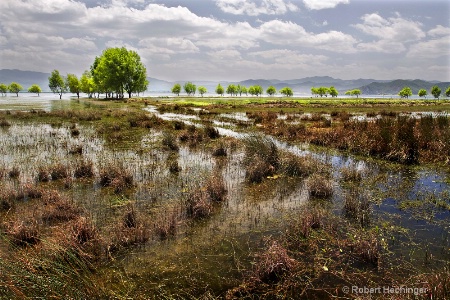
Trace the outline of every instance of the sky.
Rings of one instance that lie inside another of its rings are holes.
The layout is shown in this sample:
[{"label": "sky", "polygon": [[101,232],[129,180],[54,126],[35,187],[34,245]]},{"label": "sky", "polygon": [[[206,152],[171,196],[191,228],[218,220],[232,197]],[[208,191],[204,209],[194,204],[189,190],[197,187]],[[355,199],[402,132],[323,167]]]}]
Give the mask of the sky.
[{"label": "sky", "polygon": [[15,69],[50,73],[55,68],[63,74],[72,73],[81,75],[106,48],[124,46],[138,53],[146,67],[148,76],[169,81],[186,80],[215,80],[236,81],[250,79],[293,79],[311,76],[329,76],[342,79],[416,79],[450,81],[450,1],[445,0],[209,0],[0,0],[0,69]]}]

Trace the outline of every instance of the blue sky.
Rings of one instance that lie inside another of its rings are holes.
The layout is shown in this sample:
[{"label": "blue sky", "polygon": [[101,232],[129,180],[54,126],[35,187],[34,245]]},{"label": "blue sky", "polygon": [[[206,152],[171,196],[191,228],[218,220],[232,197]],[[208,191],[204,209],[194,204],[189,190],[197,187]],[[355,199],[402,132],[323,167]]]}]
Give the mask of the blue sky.
[{"label": "blue sky", "polygon": [[233,81],[249,79],[291,79],[309,76],[330,76],[343,79],[372,78],[377,79],[417,79],[450,81],[450,2],[443,0],[404,1],[400,0],[216,0],[169,0],[165,1],[135,0],[0,0],[0,68],[49,72],[55,68],[64,74],[74,73],[79,75],[91,65],[95,57],[108,47],[125,46],[138,52],[147,67],[149,76],[167,80],[224,80]]}]

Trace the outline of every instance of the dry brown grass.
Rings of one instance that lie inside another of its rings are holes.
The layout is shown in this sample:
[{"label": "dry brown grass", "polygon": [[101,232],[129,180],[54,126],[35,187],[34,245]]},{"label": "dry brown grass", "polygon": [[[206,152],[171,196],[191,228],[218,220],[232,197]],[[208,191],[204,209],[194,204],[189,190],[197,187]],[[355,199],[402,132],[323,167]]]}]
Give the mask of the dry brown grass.
[{"label": "dry brown grass", "polygon": [[76,178],[89,178],[94,176],[93,165],[94,164],[90,161],[88,161],[82,160],[82,161],[78,163],[75,167],[74,176]]},{"label": "dry brown grass", "polygon": [[35,220],[32,219],[23,221],[18,220],[10,223],[6,225],[6,234],[9,238],[12,243],[18,246],[24,247],[27,246],[32,246],[38,244],[41,240],[40,234],[40,230],[38,224]]},{"label": "dry brown grass", "polygon": [[279,282],[283,276],[293,269],[296,264],[296,260],[290,257],[287,250],[278,243],[274,241],[269,247],[266,251],[259,255],[256,263],[254,269],[254,276],[255,280],[262,281],[260,282],[271,284]]},{"label": "dry brown grass", "polygon": [[114,235],[108,247],[109,251],[113,252],[133,245],[141,244],[145,243],[149,240],[151,236],[151,232],[148,225],[145,221],[143,217],[137,212],[135,207],[132,203],[126,206],[126,210],[114,229],[113,235]]},{"label": "dry brown grass", "polygon": [[42,220],[47,223],[52,224],[60,222],[64,222],[76,219],[80,216],[82,212],[81,208],[77,207],[67,199],[54,190],[50,190],[43,193],[42,200],[44,205],[42,213]]},{"label": "dry brown grass", "polygon": [[50,166],[50,173],[52,180],[57,180],[61,179],[66,178],[69,176],[70,172],[69,167],[60,163],[53,164],[55,165]]},{"label": "dry brown grass", "polygon": [[333,187],[331,179],[327,176],[322,174],[314,173],[316,174],[311,175],[308,180],[309,192],[310,195],[317,198],[328,198],[332,196],[333,192]]},{"label": "dry brown grass", "polygon": [[125,189],[133,187],[133,177],[131,173],[121,165],[114,164],[107,166],[100,171],[100,184],[104,187],[111,186],[116,194],[120,193]]}]

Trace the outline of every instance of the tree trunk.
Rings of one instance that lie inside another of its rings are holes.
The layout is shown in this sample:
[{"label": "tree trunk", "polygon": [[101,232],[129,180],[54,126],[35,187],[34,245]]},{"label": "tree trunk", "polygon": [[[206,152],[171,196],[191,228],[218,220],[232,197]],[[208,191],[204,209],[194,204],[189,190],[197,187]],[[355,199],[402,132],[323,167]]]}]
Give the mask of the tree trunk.
[{"label": "tree trunk", "polygon": [[130,92],[132,91],[128,92],[129,96],[130,99],[132,95],[131,96],[132,92]]}]

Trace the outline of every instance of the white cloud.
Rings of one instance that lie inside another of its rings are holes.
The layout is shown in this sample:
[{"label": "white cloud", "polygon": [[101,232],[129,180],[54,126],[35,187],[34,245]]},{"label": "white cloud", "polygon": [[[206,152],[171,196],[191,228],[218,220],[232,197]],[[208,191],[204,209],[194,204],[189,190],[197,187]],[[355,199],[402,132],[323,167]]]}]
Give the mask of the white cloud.
[{"label": "white cloud", "polygon": [[311,10],[319,10],[324,9],[333,8],[340,4],[348,4],[350,0],[303,0],[304,3],[307,8]]},{"label": "white cloud", "polygon": [[269,15],[281,15],[286,13],[289,11],[293,12],[298,11],[298,7],[294,4],[290,2],[286,2],[283,0],[256,0],[251,1],[241,0],[216,0],[216,5],[224,12],[233,14],[238,15],[242,15],[257,16],[262,14]]},{"label": "white cloud", "polygon": [[377,37],[381,39],[399,42],[408,42],[420,40],[421,38],[425,37],[425,33],[421,29],[422,25],[421,23],[404,19],[400,17],[385,19],[375,13],[371,14],[367,14],[362,17],[363,23],[352,25],[356,28],[367,34]]},{"label": "white cloud", "polygon": [[388,40],[378,40],[378,41],[366,43],[360,43],[356,46],[358,50],[360,50],[364,52],[370,52],[391,53],[398,53],[402,52],[406,50],[406,48],[402,43],[394,41]]},{"label": "white cloud", "polygon": [[444,35],[450,36],[450,27],[445,27],[441,25],[437,25],[436,27],[428,31],[428,35],[433,37],[438,36],[446,36]]},{"label": "white cloud", "polygon": [[450,35],[449,35],[435,39],[420,42],[411,46],[406,56],[409,58],[420,59],[438,59],[444,57],[448,57],[442,61],[445,63],[445,61],[450,62]]},{"label": "white cloud", "polygon": [[249,53],[249,56],[258,57],[262,58],[269,61],[272,61],[278,64],[284,64],[291,65],[295,68],[300,64],[305,64],[312,65],[322,63],[329,59],[323,55],[304,54],[297,51],[285,49],[274,49],[272,50],[258,51]]},{"label": "white cloud", "polygon": [[353,46],[357,41],[352,36],[338,31],[332,31],[316,34],[308,32],[301,26],[292,22],[285,22],[278,20],[272,20],[261,25],[260,28],[262,38],[266,41],[276,45],[294,45],[304,47],[312,47],[329,51],[351,53],[356,51]]}]

